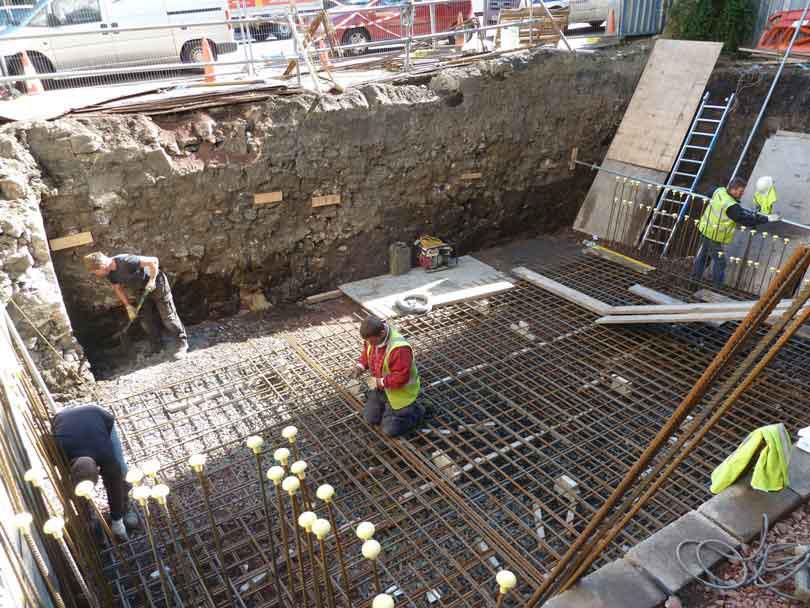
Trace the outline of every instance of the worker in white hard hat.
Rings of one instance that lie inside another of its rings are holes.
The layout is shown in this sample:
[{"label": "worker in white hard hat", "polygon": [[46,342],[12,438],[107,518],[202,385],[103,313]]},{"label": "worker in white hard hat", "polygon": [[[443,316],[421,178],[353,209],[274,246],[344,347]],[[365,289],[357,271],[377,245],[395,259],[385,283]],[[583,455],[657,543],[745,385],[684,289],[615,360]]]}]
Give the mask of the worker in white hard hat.
[{"label": "worker in white hard hat", "polygon": [[756,190],[754,197],[755,211],[767,215],[774,213],[773,209],[777,199],[777,194],[774,185],[774,181],[772,177],[768,176],[763,176],[757,179],[756,186]]}]

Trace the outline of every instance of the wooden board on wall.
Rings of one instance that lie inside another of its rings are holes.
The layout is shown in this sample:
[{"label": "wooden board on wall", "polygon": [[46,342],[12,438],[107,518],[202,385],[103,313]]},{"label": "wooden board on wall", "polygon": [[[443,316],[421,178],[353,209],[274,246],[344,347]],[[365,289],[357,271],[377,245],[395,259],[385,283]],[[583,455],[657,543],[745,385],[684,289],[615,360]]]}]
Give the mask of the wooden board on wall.
[{"label": "wooden board on wall", "polygon": [[94,242],[91,232],[83,232],[76,234],[50,240],[50,247],[52,251],[57,251],[80,246],[91,244]]},{"label": "wooden board on wall", "polygon": [[254,205],[269,204],[277,203],[283,201],[283,195],[282,191],[273,191],[275,192],[259,193],[254,193]]},{"label": "wooden board on wall", "polygon": [[[673,40],[657,40],[619,128],[607,153],[606,158],[666,172],[671,170],[722,48],[722,43]],[[723,100],[713,99],[717,104]]]},{"label": "wooden board on wall", "polygon": [[341,194],[334,194],[332,195],[318,196],[312,198],[312,207],[318,207],[332,205],[336,205],[341,203]]}]

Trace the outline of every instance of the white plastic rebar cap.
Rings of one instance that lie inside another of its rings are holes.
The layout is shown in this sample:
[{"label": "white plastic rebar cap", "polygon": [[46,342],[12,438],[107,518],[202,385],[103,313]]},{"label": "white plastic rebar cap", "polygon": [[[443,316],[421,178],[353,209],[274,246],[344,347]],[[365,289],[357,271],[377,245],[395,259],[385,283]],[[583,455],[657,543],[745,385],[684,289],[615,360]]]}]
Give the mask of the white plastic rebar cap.
[{"label": "white plastic rebar cap", "polygon": [[291,443],[295,443],[298,432],[297,427],[291,425],[286,427],[282,431],[282,437],[286,439]]},{"label": "white plastic rebar cap", "polygon": [[142,485],[133,489],[132,494],[134,499],[144,505],[152,495],[152,489],[147,486]]},{"label": "white plastic rebar cap", "polygon": [[201,471],[206,464],[207,456],[204,454],[193,454],[189,459],[188,463],[190,467],[196,471]]},{"label": "white plastic rebar cap", "polygon": [[291,473],[297,476],[301,477],[305,477],[305,472],[307,468],[307,462],[300,460],[293,463],[290,468]]},{"label": "white plastic rebar cap", "polygon": [[312,531],[318,539],[323,539],[329,534],[331,530],[331,526],[329,522],[325,519],[317,519],[312,527]]},{"label": "white plastic rebar cap", "polygon": [[53,517],[48,519],[43,526],[43,532],[58,539],[62,538],[65,525],[64,520],[60,517]]},{"label": "white plastic rebar cap", "polygon": [[317,515],[310,511],[306,511],[301,513],[298,519],[298,525],[303,528],[309,532],[312,528],[313,524],[317,521]]},{"label": "white plastic rebar cap", "polygon": [[246,443],[247,447],[253,451],[254,453],[258,454],[264,442],[263,438],[259,436],[253,435],[255,436],[250,436],[246,439]]},{"label": "white plastic rebar cap", "polygon": [[334,487],[328,484],[323,484],[317,488],[316,493],[317,498],[321,500],[326,502],[330,502],[335,492]]},{"label": "white plastic rebar cap", "polygon": [[42,483],[46,478],[46,474],[44,470],[40,467],[33,467],[26,471],[24,475],[24,480],[30,483],[36,487],[40,487]]},{"label": "white plastic rebar cap", "polygon": [[82,497],[87,498],[93,493],[94,489],[94,483],[88,479],[77,484],[73,492],[78,496]]},{"label": "white plastic rebar cap", "polygon": [[151,477],[156,476],[160,469],[160,462],[156,459],[150,459],[142,464],[141,468],[144,474]]},{"label": "white plastic rebar cap", "polygon": [[131,468],[127,473],[125,480],[132,485],[138,485],[142,480],[144,476],[143,472],[137,468]]},{"label": "white plastic rebar cap", "polygon": [[373,539],[371,539],[364,542],[361,549],[362,555],[367,559],[372,560],[376,560],[379,555],[381,551],[381,546],[379,542]]},{"label": "white plastic rebar cap", "polygon": [[287,492],[292,495],[297,492],[300,487],[300,480],[296,477],[292,476],[288,476],[283,480],[282,485],[283,490]]},{"label": "white plastic rebar cap", "polygon": [[387,594],[379,594],[373,599],[372,604],[372,608],[394,608],[395,604],[394,600],[392,596]]},{"label": "white plastic rebar cap", "polygon": [[500,570],[496,576],[496,581],[500,588],[500,592],[504,594],[515,587],[517,583],[517,579],[514,573],[508,570]]},{"label": "white plastic rebar cap", "polygon": [[30,533],[30,528],[33,520],[33,516],[28,512],[20,512],[15,515],[13,519],[13,523],[14,527],[18,529],[22,532],[26,534]]},{"label": "white plastic rebar cap", "polygon": [[365,521],[367,522],[362,522],[357,526],[356,533],[358,537],[362,540],[368,540],[372,538],[375,532],[375,527],[373,523]]},{"label": "white plastic rebar cap", "polygon": [[289,449],[285,448],[278,448],[274,453],[274,460],[286,466],[290,453]]},{"label": "white plastic rebar cap", "polygon": [[267,478],[273,482],[276,486],[282,480],[285,474],[284,469],[280,466],[273,466],[268,469],[267,474]]},{"label": "white plastic rebar cap", "polygon": [[162,505],[166,503],[166,499],[170,492],[170,488],[164,484],[159,484],[151,487],[151,497],[155,500]]}]

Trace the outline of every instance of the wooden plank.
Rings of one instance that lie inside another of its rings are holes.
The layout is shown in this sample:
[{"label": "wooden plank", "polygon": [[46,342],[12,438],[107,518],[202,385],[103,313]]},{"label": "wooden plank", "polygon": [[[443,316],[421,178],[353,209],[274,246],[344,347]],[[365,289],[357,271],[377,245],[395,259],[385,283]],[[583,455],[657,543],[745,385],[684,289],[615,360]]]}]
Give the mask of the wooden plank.
[{"label": "wooden plank", "polygon": [[584,253],[606,259],[617,264],[639,273],[646,274],[656,269],[655,267],[605,247],[598,245],[594,245],[585,248]]},{"label": "wooden plank", "polygon": [[684,304],[685,302],[656,290],[637,284],[635,284],[628,289],[628,291],[656,304],[671,304],[675,305],[680,304]]},{"label": "wooden plank", "polygon": [[89,231],[63,237],[56,238],[50,240],[50,247],[52,251],[56,251],[92,244],[94,240],[92,235]]},{"label": "wooden plank", "polygon": [[659,39],[655,44],[646,66],[607,154],[607,158],[667,172],[671,170],[722,48],[722,43]]},{"label": "wooden plank", "polygon": [[468,181],[481,179],[483,173],[479,172],[467,172],[469,173],[464,173],[461,175],[461,179],[464,180]]},{"label": "wooden plank", "polygon": [[271,204],[281,202],[283,199],[283,191],[276,191],[272,192],[262,193],[254,193],[254,205]]},{"label": "wooden plank", "polygon": [[337,205],[341,204],[341,194],[334,194],[332,195],[317,196],[312,198],[312,207],[317,207],[333,205]]},{"label": "wooden plank", "polygon": [[700,289],[693,294],[693,297],[703,302],[712,303],[723,303],[736,302],[733,298],[717,293],[707,289]]},{"label": "wooden plank", "polygon": [[[640,315],[606,315],[596,320],[596,324],[643,324],[666,323],[707,323],[713,321],[741,321],[748,315],[750,311],[728,311],[724,312],[678,314]],[[771,324],[778,320],[784,312],[783,310],[776,310],[768,318],[766,323]]]},{"label": "wooden plank", "polygon": [[564,299],[580,306],[600,316],[611,314],[612,307],[609,305],[588,295],[568,287],[558,282],[530,270],[524,267],[517,267],[510,270],[513,275]]},{"label": "wooden plank", "polygon": [[341,290],[337,289],[338,290],[334,290],[313,295],[305,298],[305,303],[310,304],[315,304],[326,301],[339,298],[344,295]]},{"label": "wooden plank", "polygon": [[[682,314],[702,312],[732,312],[749,311],[756,301],[740,301],[730,300],[726,302],[706,303],[687,303],[657,291],[638,285],[633,285],[628,291],[649,300],[662,303],[651,305],[624,305],[612,307],[612,314]],[[776,310],[784,310],[792,304],[792,299],[783,300],[777,305]]]}]

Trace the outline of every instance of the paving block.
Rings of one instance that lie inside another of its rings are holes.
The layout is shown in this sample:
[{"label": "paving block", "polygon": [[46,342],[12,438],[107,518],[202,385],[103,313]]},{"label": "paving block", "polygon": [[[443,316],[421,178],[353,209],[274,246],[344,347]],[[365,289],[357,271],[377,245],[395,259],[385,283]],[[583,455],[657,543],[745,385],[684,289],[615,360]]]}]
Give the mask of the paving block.
[{"label": "paving block", "polygon": [[743,479],[703,504],[698,511],[741,540],[747,542],[757,535],[761,531],[763,513],[767,514],[771,525],[786,513],[794,509],[801,501],[800,496],[789,488],[779,492],[763,492],[751,488],[749,479]]},{"label": "paving block", "polygon": [[[696,561],[694,547],[685,546],[682,555],[687,571],[681,566],[676,557],[677,545],[686,540],[706,540],[710,539],[724,541],[736,546],[739,542],[719,526],[697,511],[691,511],[663,528],[644,541],[636,545],[626,554],[625,559],[640,568],[671,593],[675,593],[691,581],[701,570]],[[721,554],[707,548],[702,553],[702,558],[708,567],[723,558]]]},{"label": "paving block", "polygon": [[653,608],[666,600],[666,594],[638,569],[623,558],[610,563],[582,579],[574,588],[546,602],[542,608]]},{"label": "paving block", "polygon": [[810,453],[804,451],[798,448],[794,445],[791,452],[789,468],[789,488],[795,492],[803,499],[807,498],[810,494]]}]

